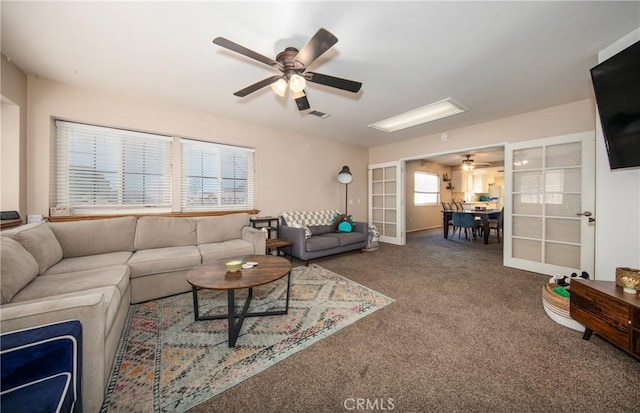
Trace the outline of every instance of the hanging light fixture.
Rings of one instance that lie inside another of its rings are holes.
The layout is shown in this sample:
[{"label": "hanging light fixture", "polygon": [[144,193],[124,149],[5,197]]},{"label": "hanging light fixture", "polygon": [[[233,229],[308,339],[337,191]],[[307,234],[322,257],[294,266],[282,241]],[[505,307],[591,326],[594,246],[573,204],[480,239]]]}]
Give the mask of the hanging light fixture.
[{"label": "hanging light fixture", "polygon": [[280,78],[280,79],[273,83],[271,85],[272,90],[278,95],[282,97],[284,97],[286,93],[287,86],[287,82],[285,78]]},{"label": "hanging light fixture", "polygon": [[471,155],[465,155],[466,157],[467,158],[462,161],[462,169],[465,171],[473,170],[475,168],[474,161],[471,159],[470,158]]},{"label": "hanging light fixture", "polygon": [[289,86],[292,92],[297,93],[299,93],[303,91],[306,86],[306,80],[301,76],[297,74],[294,74],[290,76],[289,82]]}]

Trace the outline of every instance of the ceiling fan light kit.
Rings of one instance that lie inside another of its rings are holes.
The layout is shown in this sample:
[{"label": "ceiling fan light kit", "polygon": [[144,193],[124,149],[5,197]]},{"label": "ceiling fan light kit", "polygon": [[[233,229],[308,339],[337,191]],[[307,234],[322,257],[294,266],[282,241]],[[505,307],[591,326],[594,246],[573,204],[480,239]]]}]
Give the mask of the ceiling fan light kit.
[{"label": "ceiling fan light kit", "polygon": [[284,97],[288,86],[291,91],[294,99],[300,111],[311,108],[304,91],[308,82],[319,84],[355,93],[360,90],[362,83],[313,72],[307,72],[307,67],[339,41],[334,35],[322,27],[300,50],[294,47],[288,47],[277,55],[275,60],[269,58],[247,48],[222,37],[216,37],[212,43],[275,68],[280,71],[283,75],[266,78],[234,93],[235,96],[243,97],[264,87],[270,85],[273,91],[279,96]]},{"label": "ceiling fan light kit", "polygon": [[296,74],[292,74],[289,81],[289,86],[292,92],[295,93],[299,93],[303,91],[306,86],[306,82],[304,78],[301,76]]},{"label": "ceiling fan light kit", "polygon": [[394,132],[425,123],[430,122],[467,111],[467,108],[450,97],[434,103],[400,114],[372,124],[367,126],[375,129],[389,133]]},{"label": "ceiling fan light kit", "polygon": [[280,78],[275,82],[270,85],[272,89],[278,96],[283,97],[285,96],[287,88],[288,85],[286,80],[284,78]]},{"label": "ceiling fan light kit", "polygon": [[[461,166],[463,171],[469,171],[474,169],[476,165],[480,165],[491,166],[491,164],[486,162],[475,162],[474,159],[470,159],[472,155],[468,154],[469,155],[463,155],[467,158],[462,160]],[[485,172],[481,170],[480,173],[481,173]]]}]

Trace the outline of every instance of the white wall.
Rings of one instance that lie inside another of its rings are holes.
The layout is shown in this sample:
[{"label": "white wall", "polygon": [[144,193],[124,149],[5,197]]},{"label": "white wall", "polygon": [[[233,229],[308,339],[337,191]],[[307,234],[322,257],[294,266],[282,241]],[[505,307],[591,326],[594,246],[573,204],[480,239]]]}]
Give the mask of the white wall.
[{"label": "white wall", "polygon": [[1,106],[1,134],[2,138],[0,146],[0,209],[4,211],[11,210],[19,211],[20,207],[20,181],[19,177],[20,165],[20,110],[19,106],[14,104],[7,99],[3,98]]},{"label": "white wall", "polygon": [[93,124],[206,140],[256,148],[256,207],[264,215],[276,215],[287,210],[344,209],[344,186],[337,181],[337,175],[343,165],[349,165],[355,180],[349,185],[349,197],[355,201],[348,209],[355,219],[366,221],[367,167],[367,152],[365,148],[342,144],[311,136],[301,135],[217,117],[208,113],[137,97],[115,95],[72,86],[45,79],[28,76],[28,214],[48,214],[49,208],[55,205],[55,186],[53,170],[55,158],[55,131],[52,120],[56,118]]},{"label": "white wall", "polygon": [[[596,132],[596,248],[595,266],[596,270],[595,278],[603,280],[615,280],[615,267],[621,267],[640,268],[640,168],[628,170],[610,170],[602,129],[598,116]],[[639,28],[603,50],[598,54],[598,62],[602,62],[632,44],[640,40],[640,28]]]},{"label": "white wall", "polygon": [[1,54],[1,72],[0,93],[2,97],[1,114],[2,129],[1,138],[2,166],[0,170],[2,175],[0,184],[2,188],[0,201],[2,210],[17,210],[22,217],[26,217],[27,213],[27,85],[27,77],[24,72],[5,56]]}]

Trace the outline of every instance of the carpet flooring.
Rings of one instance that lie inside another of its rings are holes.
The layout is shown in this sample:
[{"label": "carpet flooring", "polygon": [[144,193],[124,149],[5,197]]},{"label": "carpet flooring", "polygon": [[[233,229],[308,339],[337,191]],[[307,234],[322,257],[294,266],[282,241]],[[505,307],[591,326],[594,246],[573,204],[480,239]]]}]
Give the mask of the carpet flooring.
[{"label": "carpet flooring", "polygon": [[474,243],[461,239],[443,240],[441,228],[408,234],[406,247],[382,244],[377,251],[344,254],[312,261],[317,264],[396,300],[390,305],[299,352],[192,409],[190,413],[219,412],[337,412],[387,410],[405,412],[639,412],[640,362],[595,335],[588,342],[581,339],[582,334],[555,323],[543,311],[540,292],[548,276],[502,267],[502,247],[492,234],[490,244]]},{"label": "carpet flooring", "polygon": [[[286,315],[251,317],[245,319],[235,347],[228,348],[228,320],[194,321],[192,293],[181,294],[132,306],[130,311],[103,407],[101,412],[183,412],[257,374],[289,356],[309,346],[393,302],[393,300],[317,265],[292,268],[289,311]],[[255,288],[249,311],[260,312],[284,309],[287,295],[287,277]],[[201,315],[221,315],[227,313],[227,296],[225,291],[202,290],[198,293]],[[240,290],[237,295],[237,312],[245,302],[247,290]]]}]

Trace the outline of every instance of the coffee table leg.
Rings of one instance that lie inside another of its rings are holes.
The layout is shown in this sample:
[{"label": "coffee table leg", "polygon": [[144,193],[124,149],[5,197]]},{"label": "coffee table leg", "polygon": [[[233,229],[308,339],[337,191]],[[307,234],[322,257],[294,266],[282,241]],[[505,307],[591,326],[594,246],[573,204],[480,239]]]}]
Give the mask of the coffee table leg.
[{"label": "coffee table leg", "polygon": [[235,320],[235,298],[234,289],[229,289],[228,292],[228,343],[229,347],[234,347],[237,339],[238,334],[236,333],[234,318]]},{"label": "coffee table leg", "polygon": [[289,305],[290,297],[290,290],[291,276],[291,272],[290,270],[287,276],[287,288],[286,299],[285,314],[288,314]]},{"label": "coffee table leg", "polygon": [[234,322],[236,317],[235,310],[235,291],[232,289],[228,291],[228,331],[228,347],[234,347],[242,327],[245,316],[247,316],[249,306],[251,302],[253,294],[253,288],[249,288],[248,295],[244,305],[241,311],[238,315],[238,321]]},{"label": "coffee table leg", "polygon": [[195,321],[199,321],[199,306],[197,293],[197,289],[196,287],[192,287],[193,300],[194,312],[194,317]]}]

